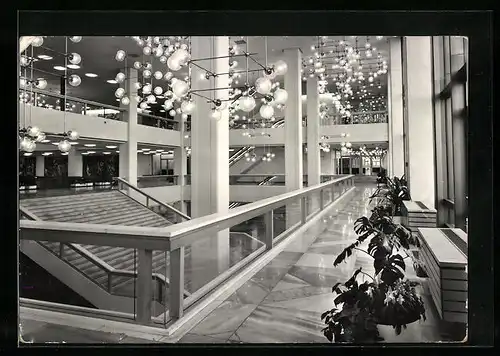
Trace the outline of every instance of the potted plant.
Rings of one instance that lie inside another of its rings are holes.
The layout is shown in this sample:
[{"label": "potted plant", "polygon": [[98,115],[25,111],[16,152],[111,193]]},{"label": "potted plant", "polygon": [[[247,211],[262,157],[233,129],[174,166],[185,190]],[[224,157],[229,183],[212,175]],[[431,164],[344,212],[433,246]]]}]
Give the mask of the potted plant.
[{"label": "potted plant", "polygon": [[[374,274],[370,275],[360,268],[356,270],[351,278],[345,283],[338,283],[331,289],[335,293],[334,308],[322,314],[321,318],[327,326],[322,330],[328,340],[338,342],[371,343],[383,340],[379,331],[379,325],[390,325],[394,328],[397,335],[409,324],[421,319],[425,320],[425,310],[423,300],[416,292],[415,288],[419,283],[405,279],[406,264],[405,260],[412,257],[407,253],[411,245],[418,246],[418,242],[405,227],[394,223],[383,205],[374,209],[370,218],[362,217],[356,220],[354,229],[358,237],[356,241],[344,249],[337,257],[334,262],[334,267],[343,262],[357,250],[370,256],[373,260]],[[366,250],[359,248],[365,241],[369,241]]]},{"label": "potted plant", "polygon": [[400,178],[396,177],[392,179],[388,177],[385,178],[386,183],[386,187],[379,187],[370,198],[370,203],[374,201],[385,207],[386,210],[396,223],[401,223],[403,201],[407,201],[411,200],[409,189],[408,189],[406,180],[404,176]]},{"label": "potted plant", "polygon": [[382,185],[386,185],[387,183],[387,173],[386,169],[383,168],[382,167],[377,176],[377,186],[379,187]]}]

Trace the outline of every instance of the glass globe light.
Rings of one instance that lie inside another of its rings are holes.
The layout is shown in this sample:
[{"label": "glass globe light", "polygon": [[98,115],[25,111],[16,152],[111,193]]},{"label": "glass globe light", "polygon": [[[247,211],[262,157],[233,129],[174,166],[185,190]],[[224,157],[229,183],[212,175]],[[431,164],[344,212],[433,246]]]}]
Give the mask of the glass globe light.
[{"label": "glass globe light", "polygon": [[147,62],[145,63],[144,64],[144,69],[151,70],[152,70],[152,64],[148,62]]},{"label": "glass globe light", "polygon": [[33,39],[32,44],[32,46],[35,47],[39,47],[43,45],[44,40],[42,36],[37,36]]},{"label": "glass globe light", "polygon": [[267,119],[271,118],[274,114],[274,108],[271,106],[266,104],[261,106],[259,112],[262,118]]},{"label": "glass globe light", "polygon": [[169,115],[171,116],[175,116],[176,115],[176,111],[173,109],[169,111]]},{"label": "glass globe light", "polygon": [[159,95],[161,95],[163,93],[163,89],[159,86],[158,86],[154,88],[154,94]]},{"label": "glass globe light", "polygon": [[215,120],[219,120],[221,117],[221,113],[218,109],[217,111],[214,107],[211,112],[210,117]]},{"label": "glass globe light", "polygon": [[190,56],[189,52],[185,49],[179,48],[172,54],[172,57],[174,57],[179,61],[180,65],[185,65],[190,60]]},{"label": "glass globe light", "polygon": [[174,46],[173,45],[169,45],[168,47],[168,51],[169,53],[173,53],[175,50]]},{"label": "glass globe light", "polygon": [[30,62],[27,56],[22,55],[20,58],[20,65],[24,67],[29,65],[29,61]]},{"label": "glass globe light", "polygon": [[183,120],[187,120],[188,118],[188,114],[184,113],[183,112],[181,116]]},{"label": "glass globe light", "polygon": [[171,90],[167,90],[164,94],[165,97],[168,98],[173,98],[173,96],[174,96],[172,91]]},{"label": "glass globe light", "polygon": [[154,49],[154,54],[156,57],[160,57],[162,56],[164,52],[162,47],[158,47]]},{"label": "glass globe light", "polygon": [[115,97],[119,99],[123,97],[125,93],[125,89],[123,88],[117,88],[115,92]]},{"label": "glass globe light", "polygon": [[184,50],[187,50],[188,49],[188,45],[184,43],[185,44],[181,44],[180,48]]},{"label": "glass globe light", "polygon": [[182,114],[182,112],[181,108],[177,108],[176,111],[177,114]]},{"label": "glass globe light", "polygon": [[25,151],[28,146],[30,141],[32,141],[27,137],[25,136],[21,139],[20,137],[20,144],[19,142],[20,148],[21,150]]},{"label": "glass globe light", "polygon": [[269,79],[272,80],[276,78],[276,76],[277,76],[275,71],[274,70],[269,73],[264,72],[264,77]]},{"label": "glass globe light", "polygon": [[78,75],[74,74],[69,77],[68,81],[70,85],[75,87],[80,85],[81,83],[81,79]]},{"label": "glass globe light", "polygon": [[156,101],[156,97],[155,96],[151,94],[152,95],[148,95],[146,99],[147,102],[150,103],[154,103]]},{"label": "glass globe light", "polygon": [[116,75],[115,79],[118,83],[122,83],[124,82],[126,77],[124,73],[120,72]]},{"label": "glass globe light", "polygon": [[255,83],[256,91],[261,94],[264,95],[268,94],[271,91],[272,87],[272,83],[270,79],[265,77],[261,77],[257,79]]},{"label": "glass globe light", "polygon": [[137,90],[141,89],[142,85],[140,82],[136,82],[135,84],[134,82],[134,88]]},{"label": "glass globe light", "polygon": [[34,126],[30,126],[27,128],[27,132],[29,136],[33,137],[37,137],[39,135],[41,131],[38,127]]},{"label": "glass globe light", "polygon": [[160,37],[156,36],[153,38],[153,42],[156,44],[160,44],[161,42],[161,41]]},{"label": "glass globe light", "polygon": [[142,99],[140,95],[134,95],[133,97],[136,102],[139,103]]},{"label": "glass globe light", "polygon": [[173,108],[173,102],[171,100],[167,100],[165,101],[163,107],[164,105],[165,109],[169,110],[169,109]]},{"label": "glass globe light", "polygon": [[147,79],[148,78],[150,78],[152,74],[150,70],[146,69],[143,72],[143,77]]},{"label": "glass globe light", "polygon": [[71,53],[68,57],[69,62],[72,64],[73,64],[77,65],[81,63],[81,56],[77,53]]},{"label": "glass globe light", "polygon": [[[126,55],[125,51],[121,50],[118,50],[116,54],[115,59],[120,62],[121,62],[125,59]],[[134,62],[134,66],[135,68],[135,64]]]},{"label": "glass globe light", "polygon": [[344,145],[348,148],[349,148],[353,145],[349,142],[348,142]]},{"label": "glass globe light", "polygon": [[282,60],[278,60],[274,65],[274,71],[276,74],[277,75],[284,75],[287,71],[288,67],[286,62]]},{"label": "glass globe light", "polygon": [[121,99],[121,103],[124,105],[129,105],[130,103],[130,99],[126,96],[125,96]]},{"label": "glass globe light", "polygon": [[155,71],[154,74],[154,78],[158,80],[162,79],[163,77],[163,75],[161,71]]},{"label": "glass globe light", "polygon": [[274,101],[278,104],[285,104],[286,100],[287,102],[288,95],[287,91],[284,89],[277,89],[274,93]]},{"label": "glass globe light", "polygon": [[252,111],[255,107],[256,106],[255,99],[251,96],[242,96],[239,101],[239,105],[242,111],[248,112]]},{"label": "glass globe light", "polygon": [[82,36],[71,36],[69,37],[70,41],[72,41],[74,43],[78,43],[82,40]]},{"label": "glass globe light", "polygon": [[140,103],[139,107],[143,110],[147,109],[148,105],[149,104],[145,101],[144,101]]},{"label": "glass globe light", "polygon": [[172,80],[173,76],[173,73],[171,72],[167,72],[166,74],[165,72],[164,79],[164,80],[168,80],[166,81]]},{"label": "glass globe light", "polygon": [[170,40],[168,38],[164,38],[162,42],[163,46],[167,46],[167,48],[170,44]]},{"label": "glass globe light", "polygon": [[152,91],[152,85],[148,83],[149,84],[144,85],[143,90],[142,88],[142,93],[145,94],[150,94]]},{"label": "glass globe light", "polygon": [[190,114],[192,113],[195,107],[195,105],[193,101],[189,100],[187,101],[183,101],[181,105],[181,109],[183,113]]},{"label": "glass globe light", "polygon": [[38,142],[40,142],[46,139],[46,136],[44,132],[39,132],[39,133],[36,137],[35,141]]},{"label": "glass globe light", "polygon": [[180,68],[181,70],[181,65],[179,59],[176,57],[172,55],[172,56],[168,58],[167,62],[167,66],[173,71],[178,71]]},{"label": "glass globe light", "polygon": [[188,93],[189,89],[189,87],[187,83],[181,80],[177,80],[172,86],[172,90],[175,95],[180,98],[184,96]]},{"label": "glass globe light", "polygon": [[30,153],[35,151],[36,147],[36,143],[34,141],[30,140],[29,139],[25,146],[24,151],[26,152],[30,152]]},{"label": "glass globe light", "polygon": [[142,67],[142,63],[138,61],[135,61],[133,65],[135,69],[140,70]]},{"label": "glass globe light", "polygon": [[46,80],[42,78],[38,78],[35,83],[35,85],[38,89],[42,89],[42,90],[46,88],[47,86],[47,82]]},{"label": "glass globe light", "polygon": [[160,56],[159,61],[164,64],[167,63],[168,58],[165,56]]},{"label": "glass globe light", "polygon": [[152,50],[151,47],[147,46],[146,45],[143,49],[143,54],[147,56],[151,55]]},{"label": "glass globe light", "polygon": [[67,134],[70,140],[74,140],[73,141],[78,139],[79,137],[79,133],[76,131],[69,130]]},{"label": "glass globe light", "polygon": [[58,143],[58,147],[61,152],[66,153],[64,152],[69,152],[71,148],[71,145],[69,141],[67,140],[62,140]]}]

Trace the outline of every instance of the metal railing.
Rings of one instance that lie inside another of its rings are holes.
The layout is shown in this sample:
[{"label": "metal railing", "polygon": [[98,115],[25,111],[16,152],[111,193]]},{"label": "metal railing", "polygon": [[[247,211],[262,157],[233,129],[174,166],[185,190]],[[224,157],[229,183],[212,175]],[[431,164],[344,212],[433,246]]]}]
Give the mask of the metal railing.
[{"label": "metal railing", "polygon": [[138,124],[148,126],[154,127],[171,130],[180,131],[180,124],[178,121],[164,117],[156,116],[142,112],[137,114],[138,116]]},{"label": "metal railing", "polygon": [[179,175],[151,175],[149,176],[143,176],[137,177],[137,183],[138,188],[145,188],[152,187],[165,186],[178,185],[178,181]]},{"label": "metal railing", "polygon": [[388,111],[369,111],[367,112],[358,112],[352,113],[350,117],[333,116],[325,119],[321,119],[320,125],[325,126],[338,125],[361,124],[384,123],[388,123]]},{"label": "metal railing", "polygon": [[[168,251],[170,255],[168,312],[171,319],[176,320],[182,317],[185,309],[206,295],[266,251],[270,250],[300,226],[305,225],[310,218],[336,202],[354,187],[354,176],[350,175],[310,187],[301,189],[241,206],[224,213],[218,213],[194,219],[164,228],[126,226],[22,220],[20,224],[20,240],[57,242],[63,244],[77,244],[101,246],[111,246],[138,249],[137,292],[137,322],[148,324],[152,323],[151,303],[153,290],[152,285],[152,251]],[[206,241],[213,235],[260,216],[264,217],[265,234],[261,240],[265,245],[252,253],[225,271],[216,275],[213,279],[187,297],[184,292],[185,280],[184,255],[186,249],[202,241]],[[290,207],[298,205],[298,223],[290,220],[285,231],[275,237],[273,211],[284,206]],[[308,200],[317,199],[317,208],[313,209]]]},{"label": "metal railing", "polygon": [[[19,90],[20,96],[20,100],[27,99],[31,105],[42,108],[54,110],[63,111],[89,116],[101,117],[106,119],[119,120],[123,120],[122,114],[126,111],[124,108],[92,101],[70,96],[66,96],[48,91],[33,88],[29,90],[34,93],[25,92],[21,89]],[[64,99],[66,102],[66,108],[64,108]]]},{"label": "metal railing", "polygon": [[124,194],[127,195],[124,191],[124,187],[127,187],[128,195],[131,196],[130,191],[133,191],[139,194],[139,196],[145,199],[145,203],[143,205],[149,209],[153,210],[150,205],[150,201],[156,203],[156,205],[166,209],[169,212],[174,214],[177,218],[175,222],[179,222],[183,220],[190,220],[191,218],[187,215],[171,206],[162,202],[161,201],[146,193],[139,188],[131,184],[124,179],[119,177],[116,177],[112,179],[118,183],[118,190]]}]

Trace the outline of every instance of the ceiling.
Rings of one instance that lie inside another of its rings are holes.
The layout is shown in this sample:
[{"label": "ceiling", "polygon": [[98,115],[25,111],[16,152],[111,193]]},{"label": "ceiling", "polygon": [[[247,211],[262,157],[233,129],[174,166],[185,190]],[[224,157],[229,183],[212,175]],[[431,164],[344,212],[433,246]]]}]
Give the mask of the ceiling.
[{"label": "ceiling", "polygon": [[[67,95],[110,105],[118,105],[114,93],[119,84],[110,84],[105,81],[115,78],[117,73],[124,70],[126,63],[115,61],[116,52],[120,49],[125,51],[130,61],[143,59],[142,48],[130,37],[83,37],[79,43],[74,43],[64,37],[46,37],[41,47],[30,46],[24,54],[36,58],[40,55],[51,56],[50,60],[39,59],[34,64],[34,77],[44,77],[48,82],[47,90],[59,93],[60,89],[60,78],[64,71],[55,70],[53,66],[64,66],[64,57],[61,53],[79,53],[82,58],[79,69],[68,69],[68,75],[75,74],[79,75],[83,82],[77,87],[67,86]],[[362,49],[368,40],[375,49],[374,54],[379,53],[383,60],[388,60],[388,44],[386,38],[344,36],[319,36],[272,36],[268,37],[260,36],[238,36],[230,38],[232,45],[237,41],[246,41],[238,46],[239,51],[248,51],[257,54],[253,57],[262,64],[272,63],[281,58],[284,49],[295,48],[301,48],[304,64],[304,76],[308,73],[309,59],[318,50],[311,48],[324,41],[324,46],[320,46],[320,50],[326,54],[322,59],[325,64],[326,74],[335,75],[339,71],[330,68],[333,61],[334,49],[332,45],[342,40],[354,46],[357,38],[358,47]],[[387,85],[386,74],[379,78],[381,83],[351,83],[354,94],[353,101],[356,101],[356,92],[360,92],[364,89],[375,98],[385,95],[387,91]],[[161,63],[154,56],[146,57],[153,65],[153,71],[161,68],[166,73],[166,65]],[[235,71],[246,71],[247,67],[245,59],[237,56]],[[246,79],[246,73],[233,80],[233,86],[242,85]],[[249,73],[249,81],[253,82],[263,74],[259,71]],[[261,68],[255,62],[249,61],[248,69],[252,70]],[[368,71],[370,63],[375,63],[376,59],[365,60],[364,71]],[[335,84],[329,84],[327,89],[331,92],[335,91]],[[98,74],[96,78],[85,77],[86,73]],[[175,72],[177,78],[183,78],[186,73]],[[279,77],[274,80],[283,84],[283,78]],[[307,85],[302,85],[303,95]]]}]

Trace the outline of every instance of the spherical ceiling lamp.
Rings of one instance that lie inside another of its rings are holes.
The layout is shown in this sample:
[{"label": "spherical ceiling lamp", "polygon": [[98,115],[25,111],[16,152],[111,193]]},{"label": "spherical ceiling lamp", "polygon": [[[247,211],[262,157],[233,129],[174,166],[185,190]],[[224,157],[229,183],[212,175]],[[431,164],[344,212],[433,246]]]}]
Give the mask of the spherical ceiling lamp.
[{"label": "spherical ceiling lamp", "polygon": [[185,82],[181,80],[177,80],[172,86],[172,90],[175,95],[180,98],[184,97],[187,94],[189,90],[189,85]]},{"label": "spherical ceiling lamp", "polygon": [[287,100],[288,96],[288,94],[286,90],[284,89],[277,89],[274,93],[274,101],[278,104],[285,104]]},{"label": "spherical ceiling lamp", "polygon": [[270,105],[269,105],[266,104],[261,106],[259,112],[262,118],[267,119],[271,118],[274,114],[274,108]]},{"label": "spherical ceiling lamp", "polygon": [[268,94],[271,91],[272,87],[272,83],[270,79],[265,77],[261,77],[257,79],[255,83],[256,91],[261,94],[264,95]]},{"label": "spherical ceiling lamp", "polygon": [[169,111],[169,115],[171,116],[175,116],[176,115],[176,111],[173,109]]},{"label": "spherical ceiling lamp", "polygon": [[69,141],[67,140],[61,140],[58,144],[58,148],[61,152],[66,153],[64,152],[69,152],[71,148],[71,145]]},{"label": "spherical ceiling lamp", "polygon": [[81,56],[77,53],[72,53],[68,55],[68,61],[72,64],[77,65],[81,63]]},{"label": "spherical ceiling lamp", "polygon": [[147,46],[146,45],[143,49],[143,54],[147,56],[150,56],[152,52],[152,51],[151,47]]},{"label": "spherical ceiling lamp", "polygon": [[78,43],[82,40],[82,36],[71,36],[69,37],[70,41],[72,41],[74,43]]},{"label": "spherical ceiling lamp", "polygon": [[239,99],[239,105],[242,111],[248,112],[252,111],[255,107],[256,106],[255,99],[251,96],[244,96]]},{"label": "spherical ceiling lamp", "polygon": [[171,90],[167,90],[164,94],[165,98],[169,99],[173,98],[174,95],[172,91]]},{"label": "spherical ceiling lamp", "polygon": [[32,46],[35,47],[39,47],[43,45],[44,41],[43,37],[41,36],[37,36],[33,39],[32,44]]},{"label": "spherical ceiling lamp", "polygon": [[167,81],[172,80],[173,76],[173,73],[171,72],[167,72],[166,74],[165,72],[164,79],[165,80]]},{"label": "spherical ceiling lamp", "polygon": [[141,89],[142,85],[140,82],[136,82],[135,84],[134,82],[134,88],[137,90]]},{"label": "spherical ceiling lamp", "polygon": [[169,109],[173,108],[173,102],[170,100],[166,100],[163,105],[166,110],[170,110]]},{"label": "spherical ceiling lamp", "polygon": [[151,70],[152,70],[152,64],[148,62],[145,62],[144,65],[144,69]]},{"label": "spherical ceiling lamp", "polygon": [[152,91],[152,86],[149,82],[148,84],[145,84],[142,90],[142,93],[145,94],[150,94]]},{"label": "spherical ceiling lamp", "polygon": [[181,105],[181,109],[183,113],[190,114],[194,111],[195,107],[195,105],[193,101],[189,100],[185,101],[183,101]]},{"label": "spherical ceiling lamp", "polygon": [[154,94],[156,95],[160,95],[164,92],[163,91],[162,87],[158,86],[154,88]]},{"label": "spherical ceiling lamp", "polygon": [[189,52],[185,49],[181,48],[178,48],[172,55],[172,57],[176,57],[175,58],[180,64],[181,65],[185,65],[190,60],[190,56]]},{"label": "spherical ceiling lamp", "polygon": [[32,137],[36,137],[40,134],[41,130],[36,126],[29,126],[26,131],[28,135]]},{"label": "spherical ceiling lamp", "polygon": [[181,69],[181,65],[179,59],[177,58],[178,57],[172,56],[168,58],[167,63],[168,68],[172,70],[173,71],[177,71]]},{"label": "spherical ceiling lamp", "polygon": [[78,75],[74,74],[68,78],[68,83],[72,86],[76,87],[80,85],[81,83],[81,79]]},{"label": "spherical ceiling lamp", "polygon": [[[124,61],[124,60],[126,56],[126,52],[122,50],[118,50],[116,54],[115,59],[120,62]],[[135,68],[135,64],[134,62],[134,66]]]},{"label": "spherical ceiling lamp", "polygon": [[121,103],[124,105],[129,105],[130,103],[130,99],[126,96],[125,96],[121,99]]},{"label": "spherical ceiling lamp", "polygon": [[161,71],[155,71],[154,74],[154,78],[158,80],[162,79],[163,77],[163,75]]},{"label": "spherical ceiling lamp", "polygon": [[124,82],[126,77],[124,73],[120,72],[118,73],[117,74],[115,78],[116,82],[121,83],[123,83]]},{"label": "spherical ceiling lamp", "polygon": [[43,132],[39,132],[39,133],[36,137],[35,141],[38,142],[40,142],[46,139],[46,134]]},{"label": "spherical ceiling lamp", "polygon": [[221,111],[217,110],[214,107],[211,112],[210,117],[215,120],[219,120],[221,117]]},{"label": "spherical ceiling lamp", "polygon": [[47,81],[43,78],[38,78],[35,82],[35,86],[39,89],[45,89],[47,86]]},{"label": "spherical ceiling lamp", "polygon": [[187,120],[188,118],[188,114],[184,113],[183,112],[181,116],[183,120]]},{"label": "spherical ceiling lamp", "polygon": [[281,75],[279,76],[286,74],[288,67],[286,62],[282,60],[278,60],[274,65],[274,73],[275,71],[276,75]]},{"label": "spherical ceiling lamp", "polygon": [[145,101],[142,101],[139,105],[139,107],[143,110],[147,109],[148,105],[149,104]]},{"label": "spherical ceiling lamp", "polygon": [[143,74],[143,77],[147,79],[150,78],[152,74],[150,70],[149,69],[145,69],[142,74]]},{"label": "spherical ceiling lamp", "polygon": [[115,97],[119,99],[123,97],[125,93],[125,89],[123,88],[117,88],[115,92]]},{"label": "spherical ceiling lamp", "polygon": [[79,133],[77,131],[71,130],[69,131],[68,131],[67,135],[69,139],[74,141],[78,139],[79,137]]},{"label": "spherical ceiling lamp", "polygon": [[162,56],[164,52],[162,47],[158,47],[154,49],[154,53],[155,57],[159,57],[158,58]]},{"label": "spherical ceiling lamp", "polygon": [[135,61],[133,65],[135,69],[140,70],[142,67],[142,63],[138,61]]},{"label": "spherical ceiling lamp", "polygon": [[344,145],[348,148],[352,147],[352,144],[349,142],[348,142]]},{"label": "spherical ceiling lamp", "polygon": [[24,67],[29,65],[30,63],[30,61],[28,57],[24,55],[21,55],[20,60],[20,65]]},{"label": "spherical ceiling lamp", "polygon": [[164,64],[167,63],[168,58],[165,56],[160,56],[159,61]]},{"label": "spherical ceiling lamp", "polygon": [[150,96],[149,94],[146,98],[146,100],[148,103],[152,103],[156,102],[156,98],[152,93]]}]

